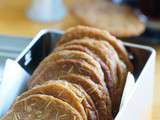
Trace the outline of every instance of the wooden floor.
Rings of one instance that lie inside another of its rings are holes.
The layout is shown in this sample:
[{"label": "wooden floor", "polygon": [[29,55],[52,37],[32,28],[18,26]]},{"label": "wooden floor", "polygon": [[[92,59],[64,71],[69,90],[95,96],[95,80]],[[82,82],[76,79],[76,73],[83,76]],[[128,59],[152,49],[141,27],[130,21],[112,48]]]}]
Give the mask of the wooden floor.
[{"label": "wooden floor", "polygon": [[[27,9],[28,3],[29,0],[0,0],[0,34],[9,34],[23,36],[25,35],[30,36],[34,36],[40,30],[44,28],[54,28],[65,29],[71,26],[78,24],[78,22],[74,17],[69,14],[61,21],[57,23],[55,23],[43,24],[30,21],[25,15]],[[156,64],[155,83],[155,91],[153,107],[153,111],[149,113],[152,113],[151,120],[160,120],[160,45],[155,46],[153,47],[156,48],[157,53]],[[69,0],[65,0],[65,1],[67,4]]]}]

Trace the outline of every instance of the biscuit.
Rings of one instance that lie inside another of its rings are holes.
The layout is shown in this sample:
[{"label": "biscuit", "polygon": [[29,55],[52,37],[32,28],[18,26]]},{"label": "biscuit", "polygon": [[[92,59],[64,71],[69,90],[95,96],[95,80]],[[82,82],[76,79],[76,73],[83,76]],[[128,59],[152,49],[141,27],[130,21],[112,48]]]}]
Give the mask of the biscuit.
[{"label": "biscuit", "polygon": [[89,78],[78,75],[70,74],[71,75],[62,76],[61,79],[65,79],[66,81],[80,85],[88,94],[89,95],[90,95],[92,99],[95,104],[95,106],[97,110],[99,116],[99,120],[105,120],[103,119],[111,120],[113,119],[112,114],[112,106],[110,98],[109,93],[106,93],[104,90],[104,88],[96,84],[91,80]]},{"label": "biscuit", "polygon": [[[113,106],[112,107],[114,115],[118,112],[122,94],[125,81],[127,72],[127,69],[124,63],[120,60],[118,55],[117,53],[111,45],[106,41],[101,40],[97,41],[93,39],[85,38],[84,39],[74,40],[65,44],[61,46],[56,48],[55,51],[57,50],[66,49],[70,49],[74,50],[74,47],[77,51],[78,49],[84,51],[89,54],[91,53],[85,48],[78,46],[75,45],[80,45],[84,47],[88,47],[86,48],[92,51],[92,57],[94,53],[96,57],[94,57],[101,65],[103,69],[104,74],[106,79],[107,86],[109,90]],[[104,66],[108,66],[109,72],[109,73],[106,72],[106,67]],[[111,79],[109,76],[108,78],[108,74],[111,74]],[[99,58],[100,60],[96,59]]]},{"label": "biscuit", "polygon": [[113,120],[113,119],[119,110],[119,107],[124,86],[126,80],[127,72],[133,70],[133,66],[128,57],[128,54],[122,42],[114,37],[112,35],[105,31],[89,27],[78,26],[69,29],[62,36],[55,49],[49,56],[42,60],[36,69],[33,73],[31,79],[28,83],[29,90],[25,92],[20,96],[16,100],[7,114],[2,118],[7,119],[22,119],[27,120],[29,116],[31,119],[38,119],[38,118],[46,120],[52,119],[79,120]]},{"label": "biscuit", "polygon": [[[62,79],[68,81],[68,82],[76,84],[82,86],[85,91],[90,95],[94,102],[95,103],[96,103],[95,105],[98,112],[99,118],[103,120],[104,119],[108,117],[109,118],[111,118],[112,117],[111,112],[112,110],[111,105],[111,101],[109,95],[110,94],[105,92],[103,87],[99,85],[98,85],[92,81],[92,80],[87,77],[81,76],[82,75],[72,74],[66,74],[68,75],[60,76],[59,79]],[[45,81],[44,82],[38,83],[38,82],[35,84],[40,85],[42,84],[43,85]]]},{"label": "biscuit", "polygon": [[71,88],[73,92],[77,94],[78,97],[79,95],[82,100],[82,102],[81,102],[85,109],[87,117],[88,120],[98,120],[99,119],[98,116],[99,118],[97,111],[95,107],[95,105],[92,100],[91,98],[84,90],[81,86],[74,84],[70,85],[72,84],[70,84],[69,88]]},{"label": "biscuit", "polygon": [[84,120],[87,120],[87,116],[86,116],[84,108],[81,103],[82,103],[82,99],[83,100],[85,96],[76,95],[78,94],[74,92],[77,90],[74,90],[73,92],[72,88],[73,88],[71,84],[65,81],[55,80],[51,80],[53,81],[50,81],[42,85],[38,86],[35,87],[25,92],[15,100],[18,101],[27,97],[28,96],[36,94],[40,94],[52,96],[56,98],[60,99],[65,102],[69,104],[74,108],[80,113]]},{"label": "biscuit", "polygon": [[41,70],[43,70],[44,67],[48,64],[53,63],[51,62],[56,61],[62,59],[66,59],[64,60],[70,59],[81,60],[86,62],[91,65],[93,65],[91,66],[97,69],[97,74],[98,72],[101,77],[101,79],[104,79],[104,75],[101,68],[100,64],[92,57],[86,53],[82,51],[68,50],[62,50],[64,51],[60,51],[54,52],[52,53],[48,56],[40,63],[38,67],[34,73],[35,74],[39,73],[37,74],[39,74]]},{"label": "biscuit", "polygon": [[[39,83],[52,79],[59,79],[60,76],[62,76],[66,75],[70,73],[73,73],[78,75],[82,75],[90,78],[96,83],[103,86],[105,89],[105,83],[103,79],[101,79],[101,75],[100,77],[98,73],[97,75],[97,70],[90,66],[87,62],[79,60],[60,60],[58,61],[54,61],[51,63],[45,66],[45,68],[38,74],[35,74],[33,73],[31,80],[29,82],[29,88],[31,88],[37,84],[38,83]],[[36,70],[35,72],[36,73]]]},{"label": "biscuit", "polygon": [[79,112],[72,107],[67,103],[63,101],[52,96],[44,95],[40,95],[36,94],[38,95],[32,95],[25,98],[17,102],[17,103],[13,105],[11,109],[2,119],[3,120],[35,120],[39,119],[44,120],[51,120],[55,119],[55,120],[59,119],[66,120],[83,120],[82,116],[79,113]]},{"label": "biscuit", "polygon": [[[112,54],[108,55],[110,54],[108,52],[110,51],[106,51],[106,47],[98,41],[97,41],[93,39],[87,38],[82,38],[84,39],[74,40],[63,45],[64,47],[70,45],[81,45],[88,48],[93,53],[101,59],[106,66],[104,66],[109,68],[107,68],[108,70],[109,71],[105,71],[103,70],[106,80],[107,85],[108,84],[112,84],[108,82],[115,82],[113,81],[119,79],[117,78],[116,63],[115,59],[114,59]],[[101,63],[102,68],[104,69],[102,65]]]},{"label": "biscuit", "polygon": [[117,64],[117,72],[118,80],[116,84],[111,86],[109,86],[109,89],[111,94],[110,94],[112,101],[113,105],[112,103],[113,114],[114,116],[118,113],[121,100],[121,98],[123,91],[124,85],[126,80],[127,72],[127,68],[125,64],[124,65],[123,61],[120,60],[119,57],[114,49],[110,44],[105,41],[100,41],[101,43],[105,45],[106,48],[110,49],[112,55],[114,55],[114,59],[116,60]]},{"label": "biscuit", "polygon": [[[90,45],[92,46],[88,45],[88,42],[86,41],[82,41],[86,43],[79,43],[81,44],[77,43],[76,44],[72,44],[68,43],[70,44],[65,44],[60,46],[56,48],[55,49],[54,51],[69,50],[73,50],[82,51],[88,54],[94,58],[101,66],[105,77],[106,80],[107,78],[107,81],[111,81],[111,74],[109,68],[105,63],[103,60],[104,60],[103,57],[104,59],[104,55],[102,50],[99,49],[101,48],[96,47],[96,46],[92,44]],[[97,52],[94,52],[95,51]]]},{"label": "biscuit", "polygon": [[119,56],[122,61],[126,64],[129,71],[133,71],[133,66],[128,57],[128,54],[124,46],[123,42],[117,39],[108,32],[106,31],[94,28],[85,26],[77,26],[75,27],[69,28],[69,29],[65,31],[65,32],[59,41],[58,40],[57,46],[59,46],[67,42],[71,41],[75,39],[81,39],[85,37],[92,38],[98,41],[98,40],[102,40],[106,41],[115,49]]},{"label": "biscuit", "polygon": [[140,20],[135,12],[129,7],[125,5],[117,5],[105,0],[100,0],[88,1],[88,0],[84,2],[83,3],[82,5],[79,1],[74,2],[74,3],[71,9],[71,11],[73,14],[82,24],[95,27],[101,29],[107,30],[108,31],[113,35],[119,37],[124,37],[137,36],[144,32],[145,28],[145,26],[143,22],[141,21]]}]

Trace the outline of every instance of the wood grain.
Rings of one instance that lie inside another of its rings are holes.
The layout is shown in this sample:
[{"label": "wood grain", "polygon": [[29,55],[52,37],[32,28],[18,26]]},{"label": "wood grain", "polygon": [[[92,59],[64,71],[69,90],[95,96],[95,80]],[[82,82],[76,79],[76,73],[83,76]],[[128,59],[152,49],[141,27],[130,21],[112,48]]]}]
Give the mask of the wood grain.
[{"label": "wood grain", "polygon": [[158,46],[153,46],[156,50],[156,56],[157,54],[156,59],[156,65],[155,80],[155,89],[154,92],[155,90],[154,95],[154,100],[153,107],[152,120],[160,120],[160,45],[156,45]]},{"label": "wood grain", "polygon": [[[31,21],[26,17],[26,11],[29,4],[29,0],[20,0],[22,1],[16,0],[0,0],[0,34],[9,34],[21,36],[27,35],[25,36],[33,36],[42,29],[47,28],[54,28],[63,29],[63,30],[71,26],[79,24],[78,20],[77,20],[70,14],[66,15],[64,19],[61,21],[53,23],[39,23]],[[155,84],[154,100],[153,107],[153,111],[149,113],[148,114],[152,113],[152,117],[149,118],[152,120],[160,120],[160,78],[160,45],[156,45],[158,46],[153,46],[156,50],[157,54],[156,63]],[[69,5],[71,2],[71,0],[65,0],[65,4],[66,3]]]},{"label": "wood grain", "polygon": [[30,2],[29,0],[21,0],[23,1],[15,0],[0,0],[0,33],[3,34],[9,34],[18,35],[23,36],[21,35],[33,36],[42,29],[47,28],[52,28],[57,29],[55,28],[61,29],[65,29],[71,26],[78,24],[77,20],[69,14],[64,17],[64,19],[58,22],[48,23],[40,23],[33,21],[32,21],[26,17],[26,13]]}]

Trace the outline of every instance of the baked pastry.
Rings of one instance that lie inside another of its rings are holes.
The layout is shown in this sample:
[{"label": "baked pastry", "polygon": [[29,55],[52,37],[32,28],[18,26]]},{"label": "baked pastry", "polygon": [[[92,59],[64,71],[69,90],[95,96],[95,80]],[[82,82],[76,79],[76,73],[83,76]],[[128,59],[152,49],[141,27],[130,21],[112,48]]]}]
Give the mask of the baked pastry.
[{"label": "baked pastry", "polygon": [[[105,80],[107,87],[109,90],[111,98],[113,105],[113,113],[117,113],[117,112],[119,109],[118,105],[119,106],[121,99],[121,97],[125,81],[125,78],[127,73],[127,69],[123,62],[120,60],[117,54],[113,48],[113,47],[108,44],[108,42],[104,41],[97,41],[93,39],[88,38],[84,38],[82,39],[74,40],[70,42],[68,42],[55,49],[55,51],[63,49],[70,49],[74,50],[72,46],[76,45],[80,45],[86,48],[82,48],[78,50],[80,50],[84,51],[94,57],[100,64],[103,70],[105,76]],[[125,76],[120,78],[119,79],[118,75],[119,74]],[[123,67],[123,69],[118,69],[118,67]],[[77,49],[79,48],[77,46],[75,49]],[[117,70],[122,70],[118,72]],[[67,46],[71,46],[70,48]],[[90,50],[90,52],[87,51]],[[89,53],[93,52],[92,53],[92,54]]]},{"label": "baked pastry", "polygon": [[108,119],[106,120],[110,120],[114,119],[112,117],[112,105],[111,100],[109,94],[109,92],[105,92],[103,87],[95,84],[93,81],[86,77],[78,75],[70,74],[71,75],[62,76],[61,79],[65,79],[66,81],[80,85],[88,94],[89,95],[90,95],[92,99],[95,104],[95,106],[97,110],[99,116],[99,120],[103,120]]},{"label": "baked pastry", "polygon": [[34,76],[37,72],[39,74],[47,64],[53,64],[51,63],[62,59],[67,60],[79,60],[84,61],[86,62],[94,68],[95,68],[97,72],[99,75],[100,77],[101,75],[101,79],[104,79],[104,75],[102,71],[101,67],[97,61],[89,55],[86,53],[82,51],[68,50],[62,50],[64,51],[60,51],[54,52],[52,53],[43,60],[38,67],[34,73]]},{"label": "baked pastry", "polygon": [[[60,79],[62,79],[69,82],[69,83],[73,83],[79,85],[86,91],[88,95],[90,95],[94,103],[96,103],[95,106],[97,110],[98,113],[97,113],[99,117],[99,119],[103,119],[101,120],[108,118],[110,120],[112,116],[112,106],[111,102],[108,91],[107,93],[105,92],[103,87],[94,83],[92,80],[87,77],[81,76],[82,75],[70,74],[66,74],[68,75],[60,76],[59,80]],[[36,84],[37,85],[41,85],[45,84],[45,81],[41,82],[37,81]],[[51,80],[54,81],[56,80]],[[42,93],[44,93],[43,91]],[[23,94],[22,95],[23,97]]]},{"label": "baked pastry", "polygon": [[108,80],[111,81],[111,75],[109,69],[109,68],[102,59],[103,59],[104,55],[103,49],[102,51],[100,48],[94,45],[96,44],[95,41],[93,41],[89,43],[87,42],[89,41],[80,40],[78,41],[73,41],[73,44],[69,42],[69,44],[65,44],[58,47],[53,51],[69,50],[73,50],[82,51],[93,57],[98,63],[99,61],[99,65],[100,64],[104,74],[105,79],[108,81]]},{"label": "baked pastry", "polygon": [[[107,79],[106,82],[112,82],[112,80],[111,79],[114,77],[116,77],[116,78],[113,79],[116,79],[117,81],[117,76],[116,73],[117,75],[115,59],[111,58],[112,57],[114,56],[112,55],[107,54],[110,52],[108,51],[107,51],[105,46],[98,41],[94,40],[96,39],[87,38],[83,38],[83,39],[76,40],[76,39],[70,42],[68,42],[62,45],[65,46],[63,47],[70,45],[81,45],[85,47],[94,53],[96,57],[97,56],[105,65],[105,67],[109,67],[107,69],[109,70],[105,71],[106,69],[104,71],[104,68],[101,63],[101,67],[103,68],[103,72],[107,74],[104,74],[106,79]],[[112,78],[111,78],[111,74],[113,74],[112,77]],[[112,71],[110,70],[113,69]],[[112,59],[112,61],[110,60]]]},{"label": "baked pastry", "polygon": [[[53,114],[56,120],[59,115],[61,119],[94,120],[113,120],[118,111],[124,86],[126,80],[126,76],[128,72],[133,70],[133,66],[128,57],[128,54],[122,42],[111,35],[107,32],[93,28],[80,26],[67,30],[61,38],[53,52],[41,62],[32,75],[31,79],[28,84],[29,88],[30,89],[17,98],[10,110],[3,118],[6,119],[16,116],[17,118],[17,110],[21,111],[19,113],[25,112],[18,117],[26,120],[29,115],[33,119],[37,119],[39,116],[36,115],[36,111],[45,112],[41,114],[42,118],[40,119],[50,119]],[[33,104],[31,107],[32,112],[28,112],[24,103],[27,103],[27,107]],[[41,108],[42,105],[47,105],[47,110]],[[64,115],[66,112],[66,116]]]},{"label": "baked pastry", "polygon": [[79,113],[79,112],[72,107],[67,103],[59,99],[55,98],[51,96],[45,95],[40,95],[36,94],[38,95],[32,95],[25,98],[17,102],[13,105],[11,109],[2,119],[3,120],[18,120],[16,119],[23,120],[34,120],[38,119],[45,120],[51,120],[55,119],[55,120],[59,119],[66,120],[83,120],[82,116]]},{"label": "baked pastry", "polygon": [[83,97],[82,100],[82,102],[81,102],[85,109],[87,117],[88,120],[98,120],[99,119],[98,116],[99,118],[97,111],[95,107],[95,105],[92,100],[91,98],[84,90],[81,86],[75,84],[71,84],[73,85],[69,87],[79,96]]},{"label": "baked pastry", "polygon": [[[107,32],[92,28],[81,26],[77,26],[79,27],[72,28],[64,33],[57,45],[56,50],[55,48],[54,52],[58,52],[63,51],[61,52],[62,54],[64,50],[77,51],[81,51],[86,53],[96,60],[101,66],[103,70],[105,78],[106,84],[106,86],[109,90],[110,95],[112,102],[112,107],[114,116],[117,112],[118,112],[124,85],[127,73],[128,70],[132,70],[133,68],[131,63],[128,57],[128,55],[122,43],[108,33]],[[64,56],[68,56],[64,59],[76,59],[72,56],[68,55],[61,55]],[[86,60],[91,64],[90,60]],[[82,57],[78,59],[85,59]],[[69,53],[73,53],[75,52],[71,52]],[[104,83],[103,86],[105,88]],[[50,61],[49,58],[48,61]],[[59,75],[62,76],[64,75]],[[106,92],[107,94],[107,89]]]},{"label": "baked pastry", "polygon": [[[65,81],[55,80],[51,80],[53,81],[49,81],[44,84],[40,86],[37,86],[32,89],[29,90],[25,92],[15,100],[18,101],[27,97],[31,95],[38,94],[53,96],[54,97],[60,99],[65,102],[69,104],[78,111],[81,115],[83,119],[83,120],[87,120],[87,116],[86,115],[84,106],[80,103],[86,102],[85,96],[83,94],[79,94],[79,93],[75,91],[77,90],[78,92],[77,88],[76,90],[73,85],[72,84]],[[90,106],[89,103],[88,106]],[[74,88],[74,90],[72,89]]]},{"label": "baked pastry", "polygon": [[46,81],[50,79],[59,79],[60,76],[66,75],[70,73],[73,73],[78,75],[82,75],[90,78],[96,83],[103,86],[107,92],[107,89],[105,83],[103,79],[102,80],[100,74],[99,76],[95,68],[92,68],[87,62],[79,60],[60,60],[58,61],[53,61],[52,64],[46,65],[46,66],[43,70],[43,71],[38,74],[33,74],[31,80],[29,81],[29,85],[30,87],[36,85],[36,81]]},{"label": "baked pastry", "polygon": [[[60,52],[61,51],[53,53],[46,58],[45,59],[45,60],[41,62],[41,63],[37,69],[34,73],[32,77],[33,78],[29,83],[30,88],[38,84],[42,84],[46,81],[52,79],[57,79],[55,78],[62,79],[63,79],[63,76],[67,76],[72,73],[72,75],[74,70],[73,69],[72,67],[73,72],[72,70],[71,72],[67,73],[68,74],[64,73],[59,75],[54,76],[55,74],[51,72],[56,72],[61,73],[61,71],[67,71],[69,70],[64,70],[64,68],[57,68],[53,65],[52,64],[56,61],[62,59],[62,58],[66,60],[69,59],[67,60],[75,59],[75,60],[78,58],[74,58],[78,56],[79,56],[78,59],[82,60],[83,57],[83,59],[88,55],[84,54],[83,55],[83,56],[77,53],[81,53],[80,51],[74,52],[76,51],[62,51]],[[104,103],[103,102],[103,101],[99,102],[100,104],[96,105],[100,108],[98,108],[101,112],[99,113],[104,113],[99,115],[102,116],[104,118],[110,117],[111,119],[111,102],[109,96],[108,96],[106,101],[104,98],[103,96],[103,99],[105,100]],[[45,71],[45,68],[49,67],[47,66],[52,66],[52,68],[47,70],[48,72]],[[92,59],[91,58],[87,60],[89,61],[87,62],[92,62],[92,64],[94,63]],[[60,67],[60,66],[57,62],[56,64],[55,62],[56,66]],[[106,92],[103,94],[107,95],[108,93],[108,91],[104,91]],[[105,103],[105,106],[102,107],[102,102],[103,104]],[[43,73],[45,74],[41,74],[41,70]],[[73,79],[72,77],[70,81],[72,80]],[[105,85],[102,87],[106,87]],[[77,68],[79,68],[78,65]],[[101,108],[105,107],[104,108],[104,109]],[[63,63],[66,64],[68,63]],[[52,74],[50,75],[47,74]],[[38,76],[36,77],[33,76]],[[107,108],[106,106],[107,103]],[[110,116],[109,114],[110,112]],[[76,53],[76,56],[75,55]],[[53,68],[55,69],[52,69]],[[49,72],[51,73],[48,73]],[[77,75],[78,77],[78,74]],[[48,77],[49,76],[51,77]],[[106,112],[107,111],[109,112]]]},{"label": "baked pastry", "polygon": [[69,29],[65,31],[65,32],[59,41],[58,40],[57,46],[59,46],[67,42],[69,42],[75,39],[81,39],[85,37],[92,38],[93,38],[98,41],[101,40],[107,41],[116,51],[118,54],[120,59],[126,64],[129,71],[133,71],[133,66],[130,61],[128,57],[128,54],[125,48],[124,49],[124,45],[123,42],[119,40],[110,34],[109,32],[102,30],[90,27],[84,26],[77,26],[75,27],[69,28]]},{"label": "baked pastry", "polygon": [[124,5],[120,5],[114,4],[110,1],[104,0],[86,0],[86,1],[82,3],[78,1],[74,2],[73,7],[72,5],[71,11],[76,18],[81,22],[81,24],[90,26],[102,29],[109,31],[112,35],[119,37],[124,37],[137,36],[144,32],[145,28],[145,27],[144,23],[140,20],[137,14],[128,6]]},{"label": "baked pastry", "polygon": [[112,46],[105,41],[99,41],[106,46],[105,47],[105,48],[109,49],[105,51],[110,51],[110,55],[115,56],[111,59],[113,62],[113,58],[114,59],[117,65],[116,70],[117,68],[117,76],[118,80],[116,81],[115,81],[116,79],[111,80],[114,82],[109,83],[108,87],[110,92],[111,99],[113,104],[112,103],[113,114],[116,115],[116,114],[119,110],[119,106],[121,101],[121,97],[123,92],[123,89],[125,84],[127,73],[127,68],[123,61],[120,60],[118,55],[117,53]]}]

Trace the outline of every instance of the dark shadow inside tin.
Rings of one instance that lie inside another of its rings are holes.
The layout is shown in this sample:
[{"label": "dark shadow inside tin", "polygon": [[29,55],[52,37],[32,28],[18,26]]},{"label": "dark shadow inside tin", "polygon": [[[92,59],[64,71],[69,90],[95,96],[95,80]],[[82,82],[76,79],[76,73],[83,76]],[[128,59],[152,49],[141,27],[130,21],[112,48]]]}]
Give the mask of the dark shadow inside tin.
[{"label": "dark shadow inside tin", "polygon": [[[36,68],[40,62],[41,61],[50,53],[51,53],[54,48],[56,43],[59,39],[62,34],[63,33],[57,32],[51,32],[53,33],[47,32],[49,33],[44,34],[38,39],[37,40],[31,47],[27,48],[28,49],[26,53],[25,52],[21,59],[18,61],[21,66],[29,73],[32,74],[33,72]],[[134,70],[133,73],[136,81],[139,76],[145,65],[151,54],[151,51],[139,48],[129,47],[131,46],[126,46],[126,47],[128,51],[133,57],[133,59],[131,60],[134,66]],[[24,64],[26,60],[26,58],[28,52],[32,52],[31,53],[31,58],[32,58],[30,62],[26,65]]]},{"label": "dark shadow inside tin", "polygon": [[134,68],[133,74],[135,78],[135,80],[137,80],[143,69],[149,58],[151,54],[151,51],[149,51],[142,49],[138,48],[134,48],[127,46],[126,47],[128,52],[133,55],[133,59],[131,60],[133,64]]}]

